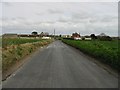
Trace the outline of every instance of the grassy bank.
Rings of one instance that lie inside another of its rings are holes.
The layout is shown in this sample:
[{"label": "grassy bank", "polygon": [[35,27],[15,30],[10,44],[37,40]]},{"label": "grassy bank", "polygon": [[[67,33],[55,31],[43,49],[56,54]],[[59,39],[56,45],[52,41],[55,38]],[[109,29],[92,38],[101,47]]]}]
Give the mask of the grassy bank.
[{"label": "grassy bank", "polygon": [[[17,39],[11,39],[10,38],[11,42],[15,42],[13,43],[9,43],[5,44],[5,45],[2,49],[2,67],[3,73],[9,69],[10,67],[18,62],[23,58],[33,52],[37,49],[42,46],[44,46],[50,43],[52,40],[41,40],[37,39],[39,40],[35,39],[36,40],[30,39],[32,40],[28,39],[27,40],[25,39],[20,39],[18,40],[22,42],[18,42]],[[4,40],[3,42],[5,42]]]},{"label": "grassy bank", "polygon": [[83,52],[88,54],[107,64],[108,64],[114,68],[119,70],[120,68],[120,60],[118,60],[119,54],[120,56],[120,51],[117,49],[119,49],[118,47],[118,43],[120,43],[120,41],[97,41],[99,40],[95,41],[83,41],[69,40],[63,39],[63,42],[72,46],[76,48],[77,48]]}]

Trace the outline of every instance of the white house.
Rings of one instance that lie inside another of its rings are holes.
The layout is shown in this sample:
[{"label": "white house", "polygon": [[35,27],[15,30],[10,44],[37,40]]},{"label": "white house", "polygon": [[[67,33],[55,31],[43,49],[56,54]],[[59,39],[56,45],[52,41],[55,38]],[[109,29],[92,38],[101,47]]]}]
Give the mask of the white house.
[{"label": "white house", "polygon": [[44,37],[46,36],[42,37],[42,39],[51,39],[51,37]]},{"label": "white house", "polygon": [[85,38],[85,40],[92,40],[92,38]]},{"label": "white house", "polygon": [[78,37],[74,37],[75,40],[82,40],[82,38]]}]

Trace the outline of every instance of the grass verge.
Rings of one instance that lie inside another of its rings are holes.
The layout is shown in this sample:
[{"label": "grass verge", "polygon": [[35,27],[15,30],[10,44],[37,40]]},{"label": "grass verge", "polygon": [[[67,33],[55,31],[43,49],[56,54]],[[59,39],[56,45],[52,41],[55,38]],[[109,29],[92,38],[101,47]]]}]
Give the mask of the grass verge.
[{"label": "grass verge", "polygon": [[67,44],[72,46],[82,51],[83,52],[88,54],[107,64],[114,68],[118,70],[120,70],[120,60],[118,58],[120,55],[120,51],[117,49],[119,49],[118,47],[118,43],[120,43],[120,41],[85,41],[69,40],[63,39],[62,41]]},{"label": "grass verge", "polygon": [[12,45],[8,47],[2,48],[2,69],[3,73],[7,71],[8,69],[9,71],[9,68],[16,64],[18,62],[23,58],[33,52],[40,47],[47,45],[51,42],[53,41],[51,40],[44,40],[40,41],[31,43],[20,44],[16,45]]}]

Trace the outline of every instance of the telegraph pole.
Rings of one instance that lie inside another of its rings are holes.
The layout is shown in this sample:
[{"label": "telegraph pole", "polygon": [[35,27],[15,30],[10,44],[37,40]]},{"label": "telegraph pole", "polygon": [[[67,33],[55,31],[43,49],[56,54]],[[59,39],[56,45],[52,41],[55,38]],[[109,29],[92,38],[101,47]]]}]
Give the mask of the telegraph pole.
[{"label": "telegraph pole", "polygon": [[54,40],[55,38],[55,28],[54,30]]}]

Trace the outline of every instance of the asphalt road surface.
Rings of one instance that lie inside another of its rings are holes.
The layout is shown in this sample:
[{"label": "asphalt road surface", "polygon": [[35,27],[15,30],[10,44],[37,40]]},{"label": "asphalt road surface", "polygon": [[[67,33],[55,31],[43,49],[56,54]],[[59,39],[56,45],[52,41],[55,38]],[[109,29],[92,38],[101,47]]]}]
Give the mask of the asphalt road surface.
[{"label": "asphalt road surface", "polygon": [[60,41],[56,41],[51,44],[38,52],[38,53],[31,57],[29,61],[27,62],[19,69],[14,73],[13,72],[12,76],[5,81],[3,83],[3,88],[117,88],[118,86],[118,81],[117,77],[116,77],[98,65],[96,64],[85,55],[78,50],[65,44]]}]

